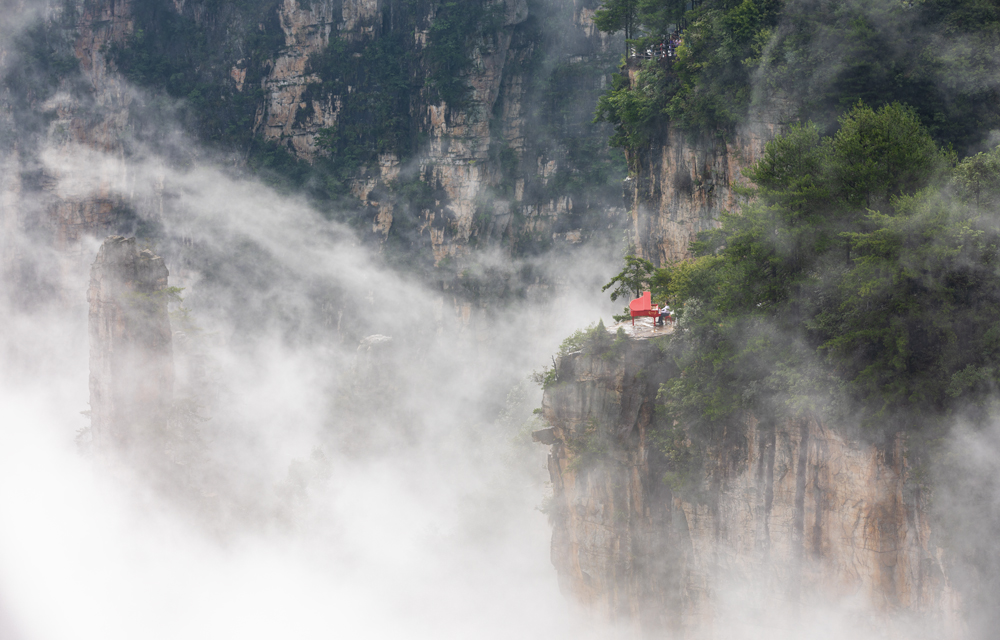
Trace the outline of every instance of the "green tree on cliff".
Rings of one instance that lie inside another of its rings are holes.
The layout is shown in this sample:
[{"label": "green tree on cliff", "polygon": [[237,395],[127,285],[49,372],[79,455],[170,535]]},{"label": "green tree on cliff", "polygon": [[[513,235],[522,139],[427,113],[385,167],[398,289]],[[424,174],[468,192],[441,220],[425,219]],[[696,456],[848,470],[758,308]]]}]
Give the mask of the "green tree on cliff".
[{"label": "green tree on cliff", "polygon": [[606,284],[602,288],[602,292],[614,287],[611,294],[612,302],[625,297],[636,298],[640,296],[642,292],[650,286],[650,281],[654,268],[651,262],[630,254],[625,257],[625,267]]},{"label": "green tree on cliff", "polygon": [[977,209],[984,205],[988,205],[995,202],[996,194],[1000,187],[1000,146],[988,152],[981,152],[966,159],[956,169],[954,180],[965,199],[974,201]]},{"label": "green tree on cliff", "polygon": [[[616,33],[620,31],[624,31],[626,41],[635,37],[637,24],[638,0],[606,0],[599,9],[595,12],[593,20],[599,31],[610,33]],[[626,55],[628,52],[628,42],[626,42]]]},{"label": "green tree on cliff", "polygon": [[[875,107],[898,101],[911,105],[935,142],[961,151],[979,149],[985,133],[1000,126],[1000,103],[987,81],[1000,45],[995,35],[1000,27],[1000,13],[992,4],[965,0],[927,0],[917,3],[784,3],[777,0],[706,0],[690,3],[673,0],[608,0],[595,18],[595,24],[601,31],[620,32],[629,19],[628,35],[639,50],[659,43],[665,31],[680,27],[683,43],[671,58],[635,64],[610,85],[598,109],[598,119],[612,123],[617,133],[612,143],[637,152],[645,147],[650,131],[663,133],[668,126],[702,134],[726,135],[746,121],[752,106],[769,107],[771,95],[781,104],[815,119],[822,134],[837,130],[836,117],[848,106],[860,100]],[[964,82],[939,82],[942,77],[971,79]]]},{"label": "green tree on cliff", "polygon": [[[797,126],[767,145],[763,158],[745,173],[757,186],[757,199],[739,215],[724,215],[721,228],[701,234],[692,248],[696,258],[671,266],[654,280],[667,282],[676,303],[684,304],[683,326],[671,349],[683,373],[665,385],[661,396],[674,419],[709,433],[738,426],[748,411],[761,419],[843,410],[874,429],[888,431],[931,427],[958,411],[986,416],[992,389],[1000,388],[1000,369],[993,364],[1000,351],[1000,233],[974,203],[989,202],[998,195],[1000,168],[976,156],[949,170],[948,155],[938,151],[913,110],[896,104],[875,109],[859,104],[839,119],[841,129],[825,139],[812,124]],[[955,193],[941,177],[950,171],[959,188],[968,180],[972,185]]]}]

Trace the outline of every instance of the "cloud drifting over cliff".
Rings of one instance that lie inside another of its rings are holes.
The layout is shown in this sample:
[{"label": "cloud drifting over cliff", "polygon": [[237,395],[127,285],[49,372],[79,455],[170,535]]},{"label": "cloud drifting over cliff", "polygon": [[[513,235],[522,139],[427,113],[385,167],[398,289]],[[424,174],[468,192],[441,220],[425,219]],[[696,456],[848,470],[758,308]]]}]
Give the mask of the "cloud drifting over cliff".
[{"label": "cloud drifting over cliff", "polygon": [[[175,316],[176,397],[197,413],[167,465],[105,468],[79,453],[74,440],[88,402],[86,278],[100,239],[86,238],[63,253],[35,239],[23,223],[0,198],[3,242],[40,273],[8,271],[11,252],[0,259],[0,328],[0,639],[251,638],[610,638],[630,631],[597,625],[560,594],[549,558],[550,529],[538,506],[546,490],[545,450],[526,438],[541,392],[524,378],[545,365],[563,337],[613,310],[598,290],[617,268],[600,247],[565,256],[512,261],[499,253],[482,253],[463,275],[505,304],[479,304],[390,268],[350,230],[325,219],[305,202],[233,173],[163,121],[155,151],[136,140],[111,153],[63,141],[44,144],[37,159],[58,198],[75,203],[126,203],[134,227],[156,228],[157,246],[171,271],[171,285],[182,286],[189,317]],[[861,599],[800,609],[766,602],[766,595],[719,581],[714,637],[812,640],[863,636],[872,612]],[[1,291],[29,282],[46,284],[45,304],[8,305]],[[507,287],[524,268],[561,283],[561,287]],[[971,449],[992,452],[974,459],[977,475],[994,476],[993,450],[972,438]],[[58,95],[49,105],[71,107],[72,97]],[[23,23],[0,23],[0,39]],[[51,203],[33,202],[40,220]],[[125,87],[138,106],[144,96]]]},{"label": "cloud drifting over cliff", "polygon": [[[143,470],[103,470],[76,452],[72,438],[88,396],[82,291],[68,314],[4,314],[16,330],[2,339],[24,341],[32,358],[29,376],[8,368],[0,380],[0,402],[12,417],[0,429],[0,631],[14,640],[98,638],[328,637],[332,634],[363,638],[613,638],[629,631],[598,626],[559,593],[548,555],[549,526],[536,508],[545,489],[544,450],[519,433],[540,392],[517,386],[527,372],[542,366],[565,334],[608,311],[593,299],[608,269],[601,255],[577,256],[568,262],[538,266],[579,278],[549,299],[547,293],[493,311],[471,310],[467,324],[448,295],[385,269],[351,234],[298,201],[204,163],[177,169],[154,154],[137,154],[128,162],[80,146],[49,147],[43,158],[64,196],[83,200],[97,193],[123,193],[157,213],[176,284],[182,284],[195,321],[202,326],[198,356],[205,360],[203,446],[169,474],[177,486]],[[862,599],[797,608],[769,601],[770,596],[719,579],[713,629],[720,637],[816,640],[866,636],[872,614]],[[393,337],[358,348],[358,339],[371,333]],[[185,359],[184,335],[176,335],[177,359]],[[513,268],[501,258],[491,257],[485,267]],[[179,381],[177,394],[194,393]]]},{"label": "cloud drifting over cliff", "polygon": [[[545,490],[544,449],[526,442],[519,421],[497,422],[507,391],[544,364],[563,336],[608,311],[571,282],[549,300],[550,290],[498,310],[468,309],[468,323],[451,297],[384,268],[347,230],[325,220],[303,203],[206,164],[176,170],[154,155],[137,154],[128,161],[83,147],[63,146],[47,148],[43,160],[62,197],[80,202],[117,193],[157,213],[173,284],[183,284],[208,372],[193,390],[178,381],[178,393],[197,393],[208,421],[198,426],[203,445],[168,490],[147,484],[142,470],[119,469],[109,475],[78,455],[72,442],[88,398],[84,290],[71,291],[66,313],[4,311],[4,349],[22,355],[3,371],[0,393],[8,417],[0,431],[0,627],[12,638],[328,637],[331,633],[361,638],[586,637],[593,631],[560,595],[547,555],[548,527],[537,507]],[[602,255],[551,266],[583,280],[590,291],[606,274]],[[358,351],[358,339],[374,332],[392,337],[374,357]],[[540,392],[532,387],[509,412],[528,415]],[[66,268],[82,270],[97,248],[85,243],[83,257]],[[517,269],[501,259],[485,258],[483,269]],[[86,272],[70,274],[69,283],[84,284]]]},{"label": "cloud drifting over cliff", "polygon": [[[563,336],[610,311],[594,294],[610,270],[601,251],[552,263],[542,260],[513,264],[501,255],[483,254],[467,275],[501,283],[524,267],[556,277],[564,286],[516,291],[510,304],[479,308],[388,267],[349,230],[326,220],[306,203],[226,171],[204,151],[167,122],[150,123],[158,153],[134,139],[107,153],[72,143],[58,123],[24,133],[34,145],[0,151],[6,171],[0,187],[0,407],[0,637],[7,639],[290,637],[428,638],[591,637],[598,633],[560,594],[548,557],[549,527],[537,507],[545,492],[545,448],[528,442],[523,427],[541,392],[524,378],[545,364]],[[167,468],[117,465],[109,469],[80,454],[74,436],[88,422],[79,414],[88,404],[87,276],[100,240],[61,238],[58,251],[43,229],[57,201],[80,206],[66,215],[83,216],[111,203],[124,204],[135,225],[154,225],[174,285],[183,286],[190,322],[175,317],[176,395],[202,415]],[[9,43],[44,7],[5,2],[0,35]],[[114,107],[141,110],[146,95],[117,83]],[[79,106],[80,95],[55,94],[45,108],[53,117]],[[30,173],[50,179],[45,192],[14,179]],[[361,350],[358,342],[373,333],[392,338]],[[101,121],[107,105],[87,103]],[[0,62],[16,66],[15,53]],[[22,113],[33,124],[51,124]]]}]

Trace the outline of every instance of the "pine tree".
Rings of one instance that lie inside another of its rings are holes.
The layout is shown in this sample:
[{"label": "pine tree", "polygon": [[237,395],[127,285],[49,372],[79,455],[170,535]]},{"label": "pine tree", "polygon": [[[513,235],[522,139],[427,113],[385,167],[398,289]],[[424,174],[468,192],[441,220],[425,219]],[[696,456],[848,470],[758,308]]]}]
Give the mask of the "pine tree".
[{"label": "pine tree", "polygon": [[595,12],[594,22],[599,31],[610,33],[624,31],[626,42],[626,56],[628,52],[628,40],[636,36],[638,0],[606,0],[600,9]]},{"label": "pine tree", "polygon": [[654,268],[650,261],[628,254],[625,258],[625,268],[603,287],[602,292],[614,286],[611,296],[612,301],[629,296],[638,298],[644,289],[649,287]]}]

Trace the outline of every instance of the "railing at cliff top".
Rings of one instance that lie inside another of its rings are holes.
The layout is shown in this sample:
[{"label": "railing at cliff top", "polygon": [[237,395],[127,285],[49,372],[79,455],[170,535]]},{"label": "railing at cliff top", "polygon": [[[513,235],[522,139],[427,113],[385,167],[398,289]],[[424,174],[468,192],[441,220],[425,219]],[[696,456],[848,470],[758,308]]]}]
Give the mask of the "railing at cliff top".
[{"label": "railing at cliff top", "polygon": [[629,59],[655,59],[672,58],[676,56],[676,50],[681,44],[680,40],[661,42],[658,46],[648,47],[643,50],[638,50],[633,46],[629,48]]}]

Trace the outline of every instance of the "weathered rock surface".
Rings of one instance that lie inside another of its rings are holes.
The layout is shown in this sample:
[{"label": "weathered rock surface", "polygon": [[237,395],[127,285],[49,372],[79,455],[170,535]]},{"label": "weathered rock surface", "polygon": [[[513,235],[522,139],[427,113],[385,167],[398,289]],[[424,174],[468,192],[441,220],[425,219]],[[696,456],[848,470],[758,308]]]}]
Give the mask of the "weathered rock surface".
[{"label": "weathered rock surface", "polygon": [[[310,56],[321,53],[329,42],[331,35],[335,36],[342,30],[348,33],[359,27],[361,22],[374,16],[379,8],[376,0],[318,0],[314,2],[298,2],[294,0],[285,0],[278,8],[281,26],[285,36],[285,46],[274,61],[272,69],[264,84],[267,94],[266,116],[262,114],[263,125],[262,132],[264,138],[288,142],[299,157],[311,160],[316,152],[315,138],[320,129],[335,124],[338,106],[333,99],[312,101],[312,114],[304,120],[296,120],[297,113],[308,106],[301,98],[310,82],[320,82],[319,77],[306,71]],[[238,63],[233,69],[234,77],[238,77],[240,67]]]},{"label": "weathered rock surface", "polygon": [[[525,197],[524,178],[519,179],[513,198],[499,197],[492,191],[505,177],[491,147],[508,145],[532,179],[545,187],[560,163],[526,143],[526,89],[532,80],[529,62],[540,42],[515,42],[515,29],[527,20],[529,11],[526,0],[498,0],[504,16],[496,32],[476,43],[467,80],[472,94],[460,109],[421,100],[412,116],[427,142],[412,163],[412,171],[437,189],[440,206],[422,211],[419,233],[427,236],[436,263],[446,258],[468,256],[472,236],[486,243],[521,234],[532,234],[568,243],[579,242],[583,234],[579,228],[554,233],[559,221],[573,216],[573,200],[564,195],[536,203]],[[302,101],[308,85],[320,79],[308,71],[309,57],[321,53],[333,35],[354,38],[379,35],[381,4],[371,0],[317,1],[306,3],[286,0],[279,11],[287,42],[264,85],[269,95],[262,135],[289,146],[297,156],[311,162],[318,152],[316,141],[319,130],[336,125],[340,104],[339,95]],[[351,192],[371,211],[373,236],[386,239],[395,219],[395,203],[378,187],[398,178],[402,160],[392,153],[380,157],[378,172],[357,178]],[[593,29],[592,9],[580,0],[561,0],[560,10],[574,16],[570,23],[587,45],[574,52],[577,63],[589,55],[606,54],[617,42]],[[488,219],[477,226],[476,220],[484,196],[493,203]],[[413,33],[418,49],[427,43],[427,29]],[[613,218],[623,215],[623,207],[611,206],[605,214]],[[427,16],[427,25],[434,19],[433,12]],[[515,217],[521,222],[511,229]]]},{"label": "weathered rock surface", "polygon": [[[593,0],[556,0],[549,9],[566,23],[556,29],[572,46],[561,44],[544,53],[548,61],[539,66],[538,25],[531,22],[526,0],[495,0],[503,19],[471,48],[472,63],[464,79],[472,89],[468,102],[459,109],[417,98],[409,115],[423,144],[415,157],[401,159],[391,152],[355,179],[350,191],[361,200],[374,240],[386,240],[401,217],[387,187],[403,171],[432,183],[438,205],[418,212],[415,232],[436,260],[466,256],[477,246],[494,243],[511,251],[520,237],[529,236],[531,246],[581,242],[594,232],[623,225],[624,207],[604,202],[581,202],[549,185],[558,172],[568,166],[565,150],[553,151],[560,142],[530,133],[528,91],[551,64],[592,64],[597,68],[616,58],[620,42],[593,29]],[[65,3],[50,1],[43,12],[44,23],[53,27],[52,46],[79,60],[80,75],[63,76],[48,97],[29,99],[28,110],[46,115],[48,127],[4,153],[32,181],[0,186],[7,202],[1,214],[5,226],[43,230],[53,248],[69,257],[63,270],[80,270],[85,240],[117,233],[136,233],[135,219],[152,220],[160,214],[155,203],[136,202],[118,178],[126,174],[130,147],[150,125],[143,113],[149,101],[120,76],[111,59],[116,46],[126,45],[138,27],[139,6],[131,0],[75,0]],[[391,6],[384,0],[283,0],[267,13],[279,25],[285,43],[271,60],[251,62],[235,22],[225,49],[233,54],[222,66],[233,91],[261,98],[251,125],[255,138],[277,142],[307,163],[317,159],[317,133],[336,124],[341,103],[337,95],[306,99],[306,88],[320,79],[310,70],[309,59],[322,52],[334,36],[356,39],[378,37]],[[59,168],[38,161],[41,150],[71,150],[81,144],[120,159],[120,167],[104,181],[108,185],[85,197],[58,192]],[[207,16],[205,2],[166,2],[160,11],[175,11],[195,23]],[[435,3],[429,3],[431,13],[413,35],[415,57],[426,46]],[[0,60],[18,60],[13,39],[0,45]],[[8,109],[10,96],[0,96],[0,112],[24,110],[25,104]],[[250,64],[262,65],[263,79],[256,75],[247,71]],[[515,156],[501,163],[500,152],[509,149]],[[26,131],[22,123],[12,123],[11,130]],[[68,299],[74,287],[64,285]],[[271,28],[261,23],[258,32]]]},{"label": "weathered rock surface", "polygon": [[698,233],[719,226],[723,211],[737,212],[742,204],[734,186],[752,186],[742,172],[760,158],[767,143],[783,130],[788,120],[784,104],[777,100],[773,107],[753,113],[748,124],[727,140],[713,135],[693,135],[674,128],[669,129],[664,139],[657,141],[644,151],[628,155],[632,174],[626,181],[626,198],[630,203],[633,239],[638,254],[658,265],[690,257],[688,247]]},{"label": "weathered rock surface", "polygon": [[577,353],[561,358],[557,383],[545,391],[542,410],[551,427],[535,439],[552,445],[548,464],[554,492],[549,512],[553,524],[552,557],[563,589],[603,616],[648,634],[673,633],[673,637],[727,637],[727,630],[767,633],[819,606],[851,612],[854,627],[896,637],[957,637],[959,607],[919,489],[911,480],[903,439],[897,438],[881,446],[851,440],[813,419],[769,425],[748,419],[738,432],[717,434],[709,448],[703,477],[683,479],[658,442],[654,402],[659,385],[673,373],[652,342],[631,341],[627,351],[617,359]]},{"label": "weathered rock surface", "polygon": [[149,442],[165,426],[172,399],[174,378],[171,330],[167,308],[167,269],[162,259],[147,249],[137,249],[135,239],[113,236],[104,241],[92,266],[88,297],[89,303],[91,432],[95,449],[101,454],[127,453],[141,442]]}]

